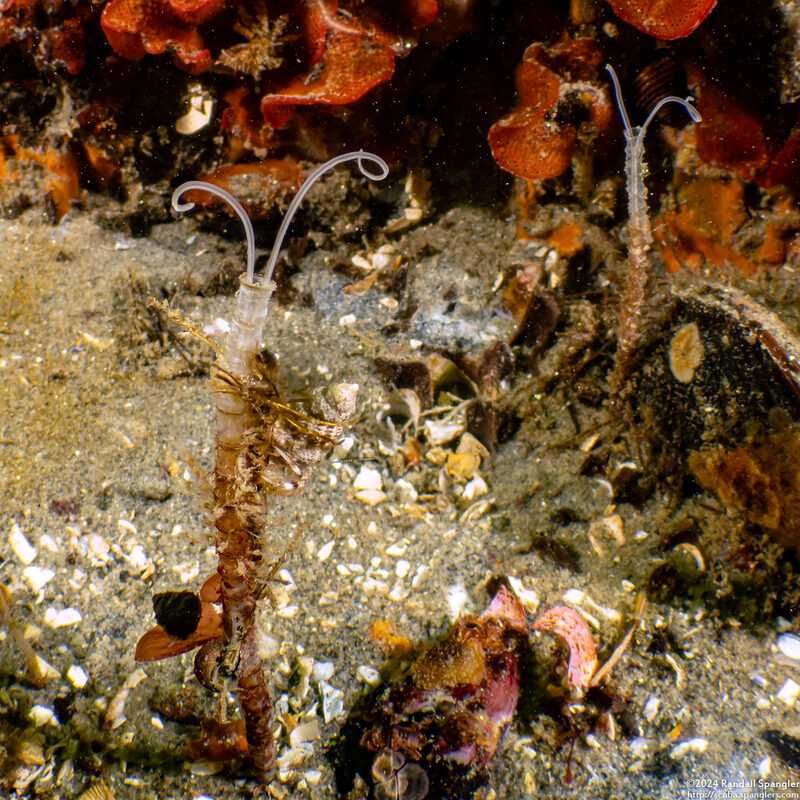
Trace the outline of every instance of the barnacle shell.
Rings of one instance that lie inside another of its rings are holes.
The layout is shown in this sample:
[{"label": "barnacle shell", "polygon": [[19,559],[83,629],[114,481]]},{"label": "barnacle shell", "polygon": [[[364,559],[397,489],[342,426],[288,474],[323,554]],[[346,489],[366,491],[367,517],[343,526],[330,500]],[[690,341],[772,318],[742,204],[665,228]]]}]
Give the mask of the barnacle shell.
[{"label": "barnacle shell", "polygon": [[222,636],[222,619],[211,603],[203,602],[201,606],[201,615],[195,630],[185,638],[177,637],[169,634],[161,625],[157,625],[145,633],[138,641],[135,653],[135,661],[154,661],[178,655],[193,650],[208,641]]},{"label": "barnacle shell", "polygon": [[351,714],[330,754],[335,766],[340,792],[347,793],[356,773],[371,784],[372,798],[399,800],[463,797],[485,781],[501,738],[514,713],[518,699],[520,662],[527,639],[524,608],[513,594],[502,587],[481,617],[463,616],[444,638],[430,646],[412,663],[404,668],[396,681],[385,683],[369,694]]}]

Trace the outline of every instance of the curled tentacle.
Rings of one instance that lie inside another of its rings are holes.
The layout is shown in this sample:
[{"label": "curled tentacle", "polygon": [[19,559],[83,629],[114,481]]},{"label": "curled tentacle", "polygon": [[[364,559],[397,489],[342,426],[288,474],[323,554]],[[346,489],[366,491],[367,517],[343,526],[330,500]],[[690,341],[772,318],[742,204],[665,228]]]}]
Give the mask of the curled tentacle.
[{"label": "curled tentacle", "polygon": [[[279,255],[282,243],[293,217],[302,201],[317,180],[324,174],[340,164],[350,160],[356,160],[362,174],[372,180],[383,180],[389,173],[389,167],[383,159],[374,154],[360,150],[343,154],[333,158],[316,168],[305,181],[293,199],[285,215],[277,235],[268,263],[261,281],[261,285],[265,286],[269,284]],[[365,167],[365,161],[370,162],[378,167],[378,171],[373,172]]]},{"label": "curled tentacle", "polygon": [[652,110],[643,125],[632,128],[624,103],[619,82],[615,71],[612,66],[607,64],[606,68],[610,75],[614,88],[617,103],[623,123],[626,142],[626,172],[630,222],[646,231],[646,245],[650,243],[649,224],[646,219],[646,189],[644,183],[645,168],[643,163],[644,153],[644,137],[648,127],[657,112],[666,104],[672,102],[682,105],[695,123],[701,121],[701,116],[692,103],[692,98],[683,99],[676,96],[669,96],[661,99]]},{"label": "curled tentacle", "polygon": [[[264,275],[257,284],[254,279],[255,263],[255,239],[252,224],[243,206],[233,195],[216,185],[201,181],[188,181],[177,188],[173,194],[172,201],[173,208],[180,213],[195,207],[193,202],[180,202],[180,196],[188,190],[195,189],[206,191],[226,201],[234,209],[244,225],[247,241],[247,270],[238,293],[235,313],[231,323],[231,330],[226,339],[224,362],[229,371],[241,379],[250,373],[250,359],[258,346],[267,315],[269,299],[275,287],[271,280],[283,240],[297,208],[315,182],[325,173],[343,162],[356,160],[362,174],[373,180],[381,180],[389,174],[389,167],[383,159],[376,155],[361,150],[343,154],[333,158],[316,168],[305,181],[293,199],[280,226]],[[374,171],[365,166],[368,162],[378,167]],[[222,398],[220,402],[224,404],[230,400]]]},{"label": "curled tentacle", "polygon": [[693,122],[697,123],[703,120],[695,105],[691,105],[695,99],[690,96],[684,99],[676,96],[668,96],[661,99],[652,110],[648,116],[645,122],[641,127],[642,131],[640,135],[643,135],[648,125],[658,111],[667,103],[673,102],[683,106],[686,110]]},{"label": "curled tentacle", "polygon": [[607,63],[606,68],[610,75],[614,87],[617,104],[624,126],[626,135],[632,133],[632,128],[622,96],[621,89],[616,73],[612,66]]},{"label": "curled tentacle", "polygon": [[252,223],[244,208],[238,199],[226,190],[214,184],[198,180],[191,180],[180,185],[173,193],[171,203],[174,210],[180,213],[192,210],[196,204],[192,202],[181,202],[180,198],[185,192],[196,189],[208,192],[227,202],[234,210],[244,225],[247,245],[246,277],[247,283],[252,283],[254,278],[255,262],[255,238]]}]

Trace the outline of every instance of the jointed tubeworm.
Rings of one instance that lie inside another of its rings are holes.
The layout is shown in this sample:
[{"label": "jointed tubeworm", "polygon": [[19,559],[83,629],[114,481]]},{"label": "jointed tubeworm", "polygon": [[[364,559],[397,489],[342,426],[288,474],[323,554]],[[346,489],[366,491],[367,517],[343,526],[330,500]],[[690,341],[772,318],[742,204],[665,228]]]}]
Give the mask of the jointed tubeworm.
[{"label": "jointed tubeworm", "polygon": [[617,351],[611,385],[614,392],[618,390],[627,374],[630,358],[636,344],[640,316],[648,274],[648,251],[652,242],[652,235],[647,210],[647,192],[644,182],[645,169],[644,160],[644,137],[650,123],[659,110],[667,103],[681,104],[695,123],[701,121],[700,114],[691,103],[691,98],[684,99],[674,96],[663,97],[653,108],[643,125],[632,128],[624,104],[618,79],[613,68],[607,65],[613,83],[618,107],[623,121],[626,144],[625,153],[625,167],[628,201],[629,220],[628,225],[628,269],[626,275],[626,284],[621,303]]},{"label": "jointed tubeworm", "polygon": [[[285,233],[303,197],[321,175],[342,162],[355,160],[364,176],[379,181],[390,172],[384,160],[362,150],[337,157],[318,167],[307,179],[292,202],[281,225],[264,276],[256,282],[254,233],[249,218],[238,200],[220,187],[193,180],[178,187],[173,194],[173,208],[183,213],[194,206],[179,199],[189,189],[207,190],[228,202],[244,223],[247,239],[247,270],[241,281],[230,329],[219,344],[212,374],[212,391],[217,411],[216,460],[211,479],[211,507],[219,561],[217,574],[207,581],[200,596],[201,608],[199,627],[184,639],[172,636],[159,625],[139,640],[137,660],[155,660],[199,648],[194,667],[203,685],[219,687],[235,681],[245,727],[249,755],[258,779],[266,783],[274,777],[276,758],[272,706],[256,641],[255,613],[258,601],[269,594],[269,584],[290,546],[286,542],[278,559],[265,556],[264,530],[268,499],[271,495],[290,496],[302,491],[315,467],[337,441],[356,410],[357,384],[337,384],[316,395],[308,415],[288,406],[281,400],[277,362],[259,350],[270,297],[275,287],[271,279]],[[213,608],[214,601],[222,604],[221,617]],[[366,167],[367,161],[378,168],[374,173]]]}]

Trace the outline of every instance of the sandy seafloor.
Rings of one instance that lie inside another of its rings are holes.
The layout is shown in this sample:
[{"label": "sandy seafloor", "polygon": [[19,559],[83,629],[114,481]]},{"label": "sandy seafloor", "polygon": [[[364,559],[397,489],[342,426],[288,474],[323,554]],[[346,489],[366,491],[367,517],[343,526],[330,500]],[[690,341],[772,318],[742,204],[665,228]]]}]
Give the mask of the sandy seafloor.
[{"label": "sandy seafloor", "polygon": [[[184,763],[179,750],[197,729],[171,721],[157,698],[177,694],[186,681],[192,689],[191,656],[140,666],[132,658],[137,639],[153,624],[151,597],[156,591],[198,587],[216,564],[199,499],[183,491],[169,474],[185,452],[209,467],[214,425],[208,377],[183,375],[174,349],[148,358],[132,344],[131,276],[152,286],[182,287],[175,304],[201,326],[229,313],[231,297],[202,297],[190,289],[210,280],[222,258],[239,259],[242,247],[199,230],[190,219],[155,227],[148,238],[128,238],[96,226],[90,213],[73,213],[55,228],[33,211],[0,223],[0,582],[14,594],[13,616],[51,672],[44,689],[33,688],[24,678],[24,659],[5,629],[0,632],[0,740],[22,796],[70,798],[101,780],[115,798],[250,798],[260,791],[243,770],[209,775]],[[281,742],[283,782],[270,788],[278,798],[334,798],[333,772],[322,754],[368,677],[385,659],[369,630],[375,620],[386,620],[415,642],[441,636],[460,609],[478,612],[487,604],[486,579],[506,574],[520,580],[530,614],[584,592],[580,608],[597,620],[597,641],[608,651],[622,634],[614,612],[629,620],[636,593],[663,555],[654,545],[666,525],[687,512],[723,532],[735,524],[713,498],[697,496],[682,507],[658,488],[641,510],[612,502],[606,483],[577,471],[584,457],[575,425],[590,433],[599,410],[568,414],[563,391],[541,399],[525,426],[481,471],[489,489],[478,506],[460,501],[444,479],[441,510],[421,505],[389,469],[390,459],[379,447],[378,415],[388,395],[371,359],[392,347],[379,330],[396,315],[391,298],[374,288],[362,298],[341,292],[348,280],[327,268],[332,253],[321,248],[307,257],[293,284],[313,294],[313,304],[275,307],[267,327],[268,343],[299,384],[343,378],[361,383],[360,414],[348,433],[354,441],[345,462],[325,462],[304,494],[276,504],[272,526],[279,540],[300,528],[302,541],[287,563],[276,613],[264,607],[261,623],[270,681],[279,709],[320,725],[307,755]],[[568,746],[556,748],[552,721],[543,716],[517,720],[506,733],[486,795],[501,798],[690,798],[688,780],[719,781],[798,780],[760,735],[768,728],[789,731],[800,722],[796,706],[777,696],[788,680],[800,681],[800,664],[777,651],[775,634],[789,624],[776,618],[747,625],[718,613],[713,603],[649,603],[641,630],[611,679],[639,722],[639,735],[609,738],[599,733],[577,741],[572,761],[573,781],[564,784]],[[513,325],[492,287],[500,270],[521,256],[513,225],[471,208],[455,208],[408,236],[428,237],[436,247],[414,248],[401,236],[397,251],[414,260],[417,292],[426,301],[405,338],[487,342],[509,333]],[[537,552],[521,553],[536,532],[554,536],[577,554],[584,572],[575,574]],[[386,499],[373,507],[353,498],[352,480],[365,465],[380,471]],[[623,522],[624,545],[605,537],[598,553],[587,536],[592,522],[617,513]],[[678,644],[676,655],[647,651],[659,630]],[[553,640],[537,634],[533,649],[543,663],[552,656]],[[736,788],[717,797],[792,797],[791,789],[760,795]],[[101,726],[126,683],[129,688],[109,730]],[[56,514],[52,501],[71,500],[73,517]],[[566,508],[579,512],[577,522],[555,513]],[[338,257],[350,258],[357,248],[345,246]],[[11,756],[28,753],[26,764]]]}]

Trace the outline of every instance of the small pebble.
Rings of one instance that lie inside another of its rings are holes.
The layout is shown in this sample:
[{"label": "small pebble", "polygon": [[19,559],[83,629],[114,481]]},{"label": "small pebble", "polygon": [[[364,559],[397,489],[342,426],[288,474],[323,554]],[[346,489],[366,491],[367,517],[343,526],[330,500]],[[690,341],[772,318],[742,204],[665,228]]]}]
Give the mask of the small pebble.
[{"label": "small pebble", "polygon": [[366,684],[371,687],[377,686],[380,682],[380,673],[375,669],[367,665],[360,665],[356,671],[356,676],[359,681]]},{"label": "small pebble", "polygon": [[203,776],[211,776],[217,774],[223,770],[225,766],[224,762],[186,762],[185,767],[192,775]]},{"label": "small pebble", "polygon": [[25,737],[18,742],[15,747],[15,757],[23,764],[29,766],[31,765],[40,766],[46,763],[47,759],[43,748],[40,743],[30,738]]},{"label": "small pebble", "polygon": [[511,588],[528,611],[533,611],[538,607],[539,601],[537,593],[533,590],[525,587],[521,580],[513,576],[508,576],[508,581]]},{"label": "small pebble", "polygon": [[68,608],[61,610],[57,610],[51,607],[46,610],[44,618],[46,624],[53,628],[57,628],[76,624],[82,620],[81,614],[75,608]]},{"label": "small pebble", "polygon": [[355,498],[368,505],[373,506],[377,505],[383,502],[387,499],[386,493],[378,489],[362,489],[357,491],[354,495]]},{"label": "small pebble", "polygon": [[375,592],[386,593],[389,587],[387,583],[383,581],[377,580],[371,577],[368,577],[363,581],[362,586],[363,590],[367,593],[375,591]]},{"label": "small pebble", "polygon": [[630,742],[630,748],[632,753],[637,757],[641,757],[647,754],[648,748],[648,740],[642,737],[637,737]]},{"label": "small pebble", "polygon": [[585,596],[584,592],[580,590],[576,589],[568,589],[563,595],[563,599],[571,603],[578,605],[582,602]]},{"label": "small pebble", "polygon": [[279,576],[286,584],[285,589],[296,588],[296,584],[291,574],[288,569],[282,568],[279,572]]},{"label": "small pebble", "polygon": [[135,525],[126,519],[120,518],[117,523],[118,530],[122,533],[128,532],[134,534],[138,533],[138,530]]},{"label": "small pebble", "polygon": [[199,575],[199,567],[196,561],[192,561],[174,565],[171,569],[178,573],[182,583],[187,584]]},{"label": "small pebble", "polygon": [[142,546],[137,544],[133,548],[128,558],[131,565],[136,569],[141,569],[147,565],[149,561]]},{"label": "small pebble", "polygon": [[676,744],[673,748],[671,752],[672,757],[677,759],[691,752],[699,754],[705,752],[708,746],[708,740],[698,737]]},{"label": "small pebble", "polygon": [[83,688],[87,683],[89,679],[87,674],[79,665],[71,665],[67,670],[66,675],[71,684],[76,688],[79,689]]},{"label": "small pebble", "polygon": [[36,593],[55,576],[55,572],[51,569],[35,566],[31,566],[23,570],[23,573],[33,589]]},{"label": "small pebble", "polygon": [[290,749],[281,754],[277,760],[277,764],[279,771],[279,780],[283,783],[287,782],[289,778],[289,771],[300,764],[313,754],[314,750],[313,746],[308,743],[303,743]]},{"label": "small pebble", "polygon": [[781,653],[791,659],[800,661],[800,637],[787,633],[783,633],[777,637],[776,644]]},{"label": "small pebble", "polygon": [[414,503],[418,498],[418,493],[415,487],[408,481],[400,477],[394,484],[394,495],[396,500],[401,503]]},{"label": "small pebble", "polygon": [[37,654],[36,659],[38,668],[41,675],[46,679],[55,679],[60,677],[59,672],[50,664]]},{"label": "small pebble", "polygon": [[397,557],[402,556],[406,552],[408,545],[408,541],[404,539],[399,542],[394,543],[385,549],[385,554],[390,556]]},{"label": "small pebble", "polygon": [[488,486],[485,481],[480,475],[477,475],[465,485],[461,497],[466,501],[470,501],[487,493],[488,491]]},{"label": "small pebble", "polygon": [[764,688],[767,686],[767,679],[759,673],[754,672],[750,674],[751,681],[762,688]]},{"label": "small pebble", "polygon": [[89,536],[88,543],[89,549],[95,557],[101,560],[107,560],[110,549],[110,545],[105,539],[97,534],[92,534]]},{"label": "small pebble", "polygon": [[409,595],[409,590],[403,585],[401,580],[398,578],[389,594],[390,599],[396,602],[400,602],[406,599]]},{"label": "small pebble", "polygon": [[302,743],[312,742],[319,738],[320,733],[318,720],[315,718],[307,722],[297,726],[290,732],[290,745],[294,748],[299,747]]},{"label": "small pebble", "polygon": [[323,681],[319,685],[322,696],[323,719],[326,723],[335,719],[344,713],[344,693],[340,690]]},{"label": "small pebble", "polygon": [[430,421],[425,423],[424,428],[425,435],[428,441],[434,445],[440,445],[451,441],[461,435],[465,426],[461,423]]},{"label": "small pebble", "polygon": [[24,629],[23,634],[25,638],[31,641],[36,641],[40,638],[42,631],[40,627],[27,623]]},{"label": "small pebble", "polygon": [[460,616],[468,601],[468,595],[463,586],[459,584],[450,588],[447,595],[447,602],[451,621],[455,621]]},{"label": "small pebble", "polygon": [[660,699],[654,696],[651,696],[645,705],[643,712],[644,717],[648,722],[652,722],[655,718],[658,712],[660,705]]},{"label": "small pebble", "polygon": [[50,724],[59,725],[52,708],[36,704],[30,710],[28,716],[33,723],[35,727],[40,727],[46,724]]},{"label": "small pebble", "polygon": [[317,558],[321,561],[325,561],[330,556],[332,551],[335,544],[335,540],[331,540],[322,546],[319,550],[317,554]]},{"label": "small pebble", "polygon": [[320,770],[313,769],[307,770],[304,774],[306,780],[309,786],[314,786],[318,785],[322,777],[322,773]]},{"label": "small pebble", "polygon": [[787,679],[777,694],[776,697],[785,703],[790,706],[794,705],[795,701],[800,693],[800,685],[791,679]]},{"label": "small pebble", "polygon": [[317,683],[320,683],[329,679],[333,676],[335,669],[334,662],[325,662],[319,661],[314,664],[311,674],[312,680]]},{"label": "small pebble", "polygon": [[382,479],[379,471],[369,467],[363,466],[357,475],[353,483],[354,488],[360,490],[368,489],[379,490],[382,488]]}]

